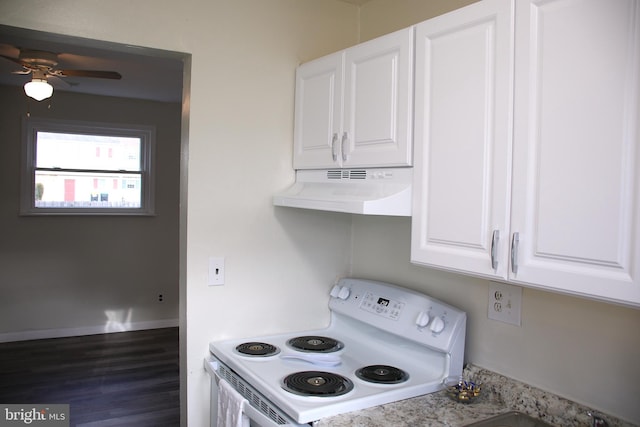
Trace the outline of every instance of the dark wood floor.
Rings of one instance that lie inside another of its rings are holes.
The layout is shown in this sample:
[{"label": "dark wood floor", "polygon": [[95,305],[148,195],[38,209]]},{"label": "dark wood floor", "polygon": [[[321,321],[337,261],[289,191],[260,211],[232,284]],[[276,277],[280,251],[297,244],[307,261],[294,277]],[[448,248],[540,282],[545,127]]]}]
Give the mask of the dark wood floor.
[{"label": "dark wood floor", "polygon": [[178,327],[143,331],[126,332],[79,337],[48,339],[7,343],[0,343],[0,403],[39,404],[70,404],[70,425],[80,427],[179,426],[180,411],[179,402],[179,350]]}]

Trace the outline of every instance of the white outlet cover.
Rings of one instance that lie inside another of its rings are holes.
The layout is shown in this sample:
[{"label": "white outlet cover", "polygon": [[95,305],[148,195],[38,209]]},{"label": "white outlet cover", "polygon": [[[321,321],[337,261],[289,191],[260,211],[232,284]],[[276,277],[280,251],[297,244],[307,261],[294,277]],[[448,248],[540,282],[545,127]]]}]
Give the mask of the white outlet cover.
[{"label": "white outlet cover", "polygon": [[489,282],[488,318],[494,320],[519,326],[521,326],[522,287],[496,282]]}]

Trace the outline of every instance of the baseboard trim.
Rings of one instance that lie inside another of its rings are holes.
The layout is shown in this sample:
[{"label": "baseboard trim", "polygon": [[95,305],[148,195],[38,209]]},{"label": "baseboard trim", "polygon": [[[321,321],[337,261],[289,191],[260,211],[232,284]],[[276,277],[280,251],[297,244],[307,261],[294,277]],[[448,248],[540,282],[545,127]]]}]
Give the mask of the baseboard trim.
[{"label": "baseboard trim", "polygon": [[55,338],[90,335],[140,330],[155,329],[179,326],[179,319],[164,319],[152,321],[134,322],[124,324],[110,325],[105,325],[57,329],[33,330],[17,332],[0,333],[0,343],[4,342],[8,342]]}]

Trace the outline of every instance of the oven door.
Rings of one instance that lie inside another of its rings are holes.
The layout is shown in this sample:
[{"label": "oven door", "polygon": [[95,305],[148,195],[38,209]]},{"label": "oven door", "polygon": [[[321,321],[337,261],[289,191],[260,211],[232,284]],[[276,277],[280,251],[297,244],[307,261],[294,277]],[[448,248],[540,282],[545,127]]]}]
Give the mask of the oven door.
[{"label": "oven door", "polygon": [[210,423],[211,427],[225,427],[217,425],[218,399],[218,383],[222,380],[229,382],[235,390],[239,392],[247,401],[243,407],[243,413],[249,418],[251,427],[309,427],[309,424],[300,424],[295,422],[282,411],[274,405],[248,383],[229,368],[212,356],[204,359],[204,367],[211,377],[210,417]]}]

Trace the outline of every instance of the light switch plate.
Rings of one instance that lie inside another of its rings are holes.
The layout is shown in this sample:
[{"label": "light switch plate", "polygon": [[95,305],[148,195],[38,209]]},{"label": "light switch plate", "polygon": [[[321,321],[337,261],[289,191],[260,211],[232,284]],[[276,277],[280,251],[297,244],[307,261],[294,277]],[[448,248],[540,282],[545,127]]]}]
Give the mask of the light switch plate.
[{"label": "light switch plate", "polygon": [[225,281],[225,261],[224,257],[209,257],[208,280],[208,286],[219,286],[224,285]]},{"label": "light switch plate", "polygon": [[489,282],[488,318],[494,320],[512,324],[517,326],[521,326],[522,287],[496,282]]}]

